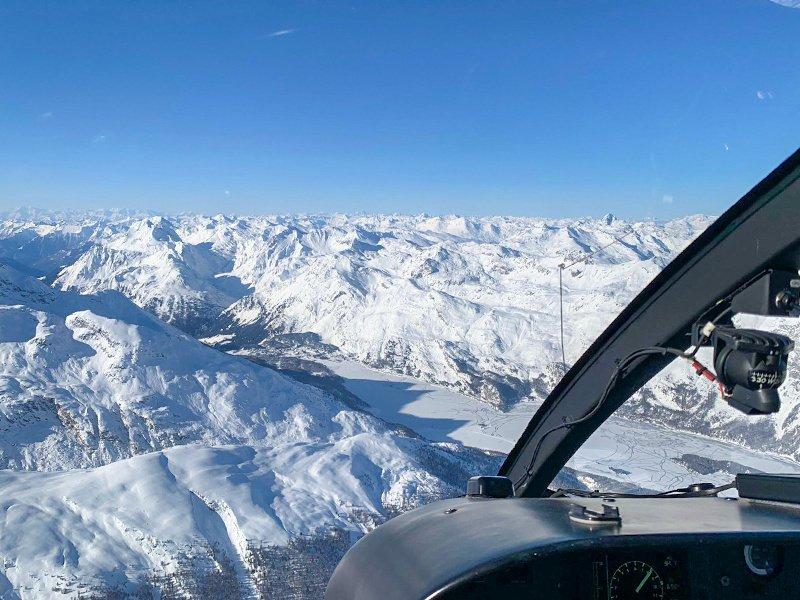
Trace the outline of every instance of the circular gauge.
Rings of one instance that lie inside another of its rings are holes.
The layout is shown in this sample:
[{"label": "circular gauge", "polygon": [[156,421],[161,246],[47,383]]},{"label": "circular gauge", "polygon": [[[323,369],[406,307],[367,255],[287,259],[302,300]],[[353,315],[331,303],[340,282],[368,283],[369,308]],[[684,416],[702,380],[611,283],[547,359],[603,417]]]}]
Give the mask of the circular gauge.
[{"label": "circular gauge", "polygon": [[744,548],[744,555],[745,561],[750,571],[755,574],[761,576],[769,576],[778,572],[782,566],[783,558],[783,552],[781,547],[769,545],[746,545]]},{"label": "circular gauge", "polygon": [[664,586],[663,581],[654,568],[650,565],[641,561],[628,561],[619,566],[613,573],[610,584],[610,599],[615,600],[627,600],[631,599],[644,600],[661,600],[664,596]]}]

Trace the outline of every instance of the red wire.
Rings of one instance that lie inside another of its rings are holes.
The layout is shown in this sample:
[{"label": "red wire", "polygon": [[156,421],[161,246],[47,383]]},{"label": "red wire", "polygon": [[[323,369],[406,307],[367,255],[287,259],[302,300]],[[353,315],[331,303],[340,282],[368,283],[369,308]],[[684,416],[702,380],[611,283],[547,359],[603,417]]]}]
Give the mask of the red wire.
[{"label": "red wire", "polygon": [[691,364],[695,371],[698,376],[702,376],[712,382],[716,382],[716,376],[709,370],[697,360],[693,360]]},{"label": "red wire", "polygon": [[728,392],[722,382],[718,381],[716,376],[700,362],[696,360],[692,360],[691,365],[698,376],[702,376],[712,382],[716,382],[720,393],[723,398],[728,396]]}]

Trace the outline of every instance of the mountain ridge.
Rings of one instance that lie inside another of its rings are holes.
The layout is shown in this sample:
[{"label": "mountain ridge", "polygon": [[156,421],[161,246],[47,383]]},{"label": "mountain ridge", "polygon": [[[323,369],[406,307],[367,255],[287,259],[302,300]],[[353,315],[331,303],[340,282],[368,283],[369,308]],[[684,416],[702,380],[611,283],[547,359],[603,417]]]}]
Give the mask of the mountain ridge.
[{"label": "mountain ridge", "polygon": [[[697,215],[667,222],[627,222],[614,218],[551,221],[519,217],[470,218],[383,215],[355,217],[208,217],[185,215],[169,220],[171,233],[163,239],[131,237],[145,232],[152,217],[115,223],[113,233],[94,234],[86,250],[59,271],[54,285],[87,293],[115,288],[146,309],[197,337],[208,338],[224,335],[239,345],[269,345],[285,335],[313,334],[355,360],[450,387],[504,407],[526,398],[542,399],[559,373],[556,272],[560,262],[606,246],[603,253],[565,273],[568,353],[585,346],[637,290],[711,220]],[[538,339],[533,356],[525,339]],[[585,294],[587,279],[592,279],[591,294]]]}]

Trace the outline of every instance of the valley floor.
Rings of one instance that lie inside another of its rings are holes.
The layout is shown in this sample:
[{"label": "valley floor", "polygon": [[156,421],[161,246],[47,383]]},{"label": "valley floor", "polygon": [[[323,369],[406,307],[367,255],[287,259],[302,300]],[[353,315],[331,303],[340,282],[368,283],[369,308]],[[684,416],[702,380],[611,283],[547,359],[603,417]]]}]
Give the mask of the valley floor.
[{"label": "valley floor", "polygon": [[[702,480],[720,484],[729,482],[738,471],[800,472],[800,464],[788,458],[756,451],[705,436],[620,418],[611,418],[602,426],[567,464],[576,471],[578,479],[588,487],[607,489],[608,485],[623,485],[626,489],[639,488],[662,491]],[[325,366],[338,375],[347,389],[367,404],[368,410],[384,420],[402,425],[433,441],[458,441],[465,445],[508,454],[538,406],[531,402],[518,403],[511,411],[503,412],[488,404],[441,387],[411,378],[373,370],[353,361],[324,361]]]}]

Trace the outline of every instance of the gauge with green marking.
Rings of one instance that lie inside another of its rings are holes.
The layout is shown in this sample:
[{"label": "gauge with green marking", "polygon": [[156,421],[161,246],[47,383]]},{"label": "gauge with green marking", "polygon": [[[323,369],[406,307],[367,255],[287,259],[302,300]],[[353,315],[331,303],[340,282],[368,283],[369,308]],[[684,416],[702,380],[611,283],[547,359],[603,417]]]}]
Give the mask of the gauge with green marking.
[{"label": "gauge with green marking", "polygon": [[614,572],[611,579],[609,589],[609,596],[611,600],[629,600],[633,599],[640,600],[660,600],[664,598],[664,587],[663,580],[652,566],[644,562],[635,560],[623,563]]}]

